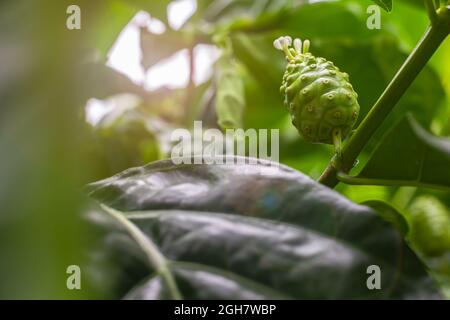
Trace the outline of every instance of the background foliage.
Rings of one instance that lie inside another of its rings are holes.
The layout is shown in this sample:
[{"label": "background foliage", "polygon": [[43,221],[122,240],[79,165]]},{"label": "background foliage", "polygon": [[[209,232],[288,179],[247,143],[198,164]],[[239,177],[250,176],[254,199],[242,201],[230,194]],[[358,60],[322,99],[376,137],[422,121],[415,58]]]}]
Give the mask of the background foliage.
[{"label": "background foliage", "polygon": [[[358,94],[361,107],[360,120],[364,117],[421,36],[429,21],[420,1],[395,1],[391,13],[382,12],[382,29],[370,31],[366,26],[368,0],[321,1],[312,3],[306,0],[275,0],[253,1],[197,0],[197,10],[178,31],[169,28],[166,8],[171,1],[134,1],[105,0],[101,1],[75,1],[82,8],[83,26],[81,31],[68,31],[65,27],[67,1],[44,1],[33,5],[26,1],[5,1],[0,4],[0,105],[0,148],[2,152],[0,171],[0,267],[1,297],[54,298],[104,297],[109,295],[95,287],[79,292],[65,290],[66,266],[70,264],[85,264],[85,253],[97,234],[78,219],[88,203],[81,187],[87,183],[107,177],[127,168],[166,158],[169,145],[167,136],[172,128],[191,128],[193,120],[200,119],[210,127],[280,128],[280,161],[314,178],[318,177],[330,159],[333,151],[328,146],[307,144],[297,135],[282,104],[279,88],[285,64],[284,57],[271,46],[274,38],[283,35],[312,39],[312,53],[325,57],[350,74],[350,80]],[[167,31],[159,36],[141,28],[142,65],[147,69],[179,50],[205,43],[215,45],[224,53],[215,65],[212,79],[198,86],[191,82],[186,88],[148,91],[105,65],[107,54],[120,32],[140,9],[167,24]],[[417,187],[351,186],[340,183],[336,190],[358,204],[371,199],[389,203],[404,216],[411,230],[408,241],[426,263],[444,291],[450,294],[450,248],[441,243],[450,229],[450,197],[449,192]],[[356,171],[360,170],[381,139],[409,112],[420,125],[433,135],[450,136],[450,43],[445,41],[360,156]],[[130,106],[120,104],[93,126],[84,121],[84,106],[90,97],[105,99],[119,93],[132,93],[141,101]],[[428,238],[421,235],[437,228]],[[424,224],[431,226],[422,232]]]}]

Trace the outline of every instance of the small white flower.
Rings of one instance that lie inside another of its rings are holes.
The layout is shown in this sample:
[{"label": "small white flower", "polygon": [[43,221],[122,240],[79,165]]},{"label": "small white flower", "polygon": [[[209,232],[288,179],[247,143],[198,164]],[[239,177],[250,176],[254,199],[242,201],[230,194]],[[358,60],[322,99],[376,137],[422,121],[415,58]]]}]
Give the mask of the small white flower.
[{"label": "small white flower", "polygon": [[275,48],[279,50],[283,50],[282,44],[281,42],[281,38],[277,38],[279,39],[274,40],[273,44]]},{"label": "small white flower", "polygon": [[289,36],[285,36],[284,38],[284,42],[288,47],[291,46],[292,42],[292,38]]},{"label": "small white flower", "polygon": [[294,45],[294,47],[297,53],[302,53],[302,41],[300,39],[296,38],[293,43]]},{"label": "small white flower", "polygon": [[310,41],[307,39],[305,39],[303,43],[303,53],[308,53],[309,51],[310,45]]}]

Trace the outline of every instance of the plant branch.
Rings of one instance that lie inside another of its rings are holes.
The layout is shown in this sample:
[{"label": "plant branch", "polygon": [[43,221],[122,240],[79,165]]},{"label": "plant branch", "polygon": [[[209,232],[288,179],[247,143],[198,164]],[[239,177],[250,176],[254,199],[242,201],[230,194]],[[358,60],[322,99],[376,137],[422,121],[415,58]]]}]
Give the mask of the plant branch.
[{"label": "plant branch", "polygon": [[189,77],[184,98],[184,113],[183,118],[185,119],[189,119],[189,115],[191,111],[193,95],[194,95],[195,85],[194,79],[196,70],[195,61],[194,44],[192,44],[188,49]]},{"label": "plant branch", "polygon": [[431,22],[433,24],[436,22],[437,18],[436,10],[435,5],[433,1],[434,0],[424,0],[425,6],[427,10],[428,15]]},{"label": "plant branch", "polygon": [[319,182],[332,188],[339,183],[337,173],[340,171],[347,173],[351,170],[357,157],[371,137],[380,126],[385,119],[432,56],[450,32],[450,7],[442,7],[437,12],[437,19],[435,23],[428,27],[423,37],[396,74],[380,97],[359,126],[343,146],[340,157],[334,156],[319,179]]},{"label": "plant branch", "polygon": [[392,180],[369,178],[361,177],[357,177],[351,176],[342,172],[338,172],[337,175],[338,180],[347,184],[354,185],[368,185],[391,186],[399,186],[420,187],[431,188],[446,191],[450,191],[450,188],[446,186],[430,183],[426,183],[418,181],[412,180]]}]

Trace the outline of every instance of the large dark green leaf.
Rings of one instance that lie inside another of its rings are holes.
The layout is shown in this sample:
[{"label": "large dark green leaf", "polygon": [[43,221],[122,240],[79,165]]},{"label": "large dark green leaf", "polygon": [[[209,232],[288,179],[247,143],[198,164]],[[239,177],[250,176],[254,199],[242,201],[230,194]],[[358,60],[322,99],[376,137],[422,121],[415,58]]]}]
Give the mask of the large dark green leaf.
[{"label": "large dark green leaf", "polygon": [[[211,292],[211,297],[232,298],[235,291],[249,292],[248,297],[256,295],[261,298],[280,296],[305,299],[314,298],[437,298],[438,294],[417,257],[406,246],[400,233],[376,214],[372,209],[354,203],[296,171],[284,166],[261,160],[254,164],[190,165],[174,165],[170,159],[128,170],[108,179],[89,185],[90,195],[104,205],[105,211],[118,210],[157,246],[166,259],[196,265],[188,271],[184,271],[184,281],[175,262],[171,269],[184,298],[206,297],[197,291]],[[122,228],[108,220],[108,214],[98,209],[95,221],[105,229],[107,241],[104,251],[115,251],[116,280],[123,293],[131,288],[131,283],[140,284],[127,297],[165,297],[157,278],[150,278],[153,269],[147,266],[137,244],[128,237]],[[368,265],[379,265],[382,271],[382,290],[368,290],[366,286]],[[228,160],[244,159],[229,157]]]},{"label": "large dark green leaf", "polygon": [[435,137],[427,132],[416,122],[412,116],[407,116],[393,129],[385,136],[365,166],[357,177],[353,178],[346,176],[342,176],[343,180],[350,183],[363,184],[399,185],[423,186],[450,189],[450,139]]},{"label": "large dark green leaf", "polygon": [[[191,299],[286,299],[287,297],[249,280],[231,273],[218,269],[197,264],[179,262],[177,263],[172,263],[172,271],[182,291]],[[154,300],[159,299],[170,299],[170,294],[165,283],[161,277],[156,275],[145,279],[128,293],[124,299]]]}]

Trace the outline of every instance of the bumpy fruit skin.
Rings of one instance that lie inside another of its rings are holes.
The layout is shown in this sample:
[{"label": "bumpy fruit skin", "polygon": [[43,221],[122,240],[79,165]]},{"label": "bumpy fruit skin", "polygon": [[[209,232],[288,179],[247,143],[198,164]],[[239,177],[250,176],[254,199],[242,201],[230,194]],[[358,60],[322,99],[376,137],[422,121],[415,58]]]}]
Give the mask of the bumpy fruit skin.
[{"label": "bumpy fruit skin", "polygon": [[349,81],[348,74],[339,70],[333,63],[323,58],[314,56],[309,52],[295,55],[288,64],[285,72],[280,90],[284,97],[284,103],[290,112],[293,124],[306,141],[317,143],[333,144],[333,129],[340,129],[340,135],[344,138],[350,131],[357,119],[360,109],[357,99],[357,95]]}]

